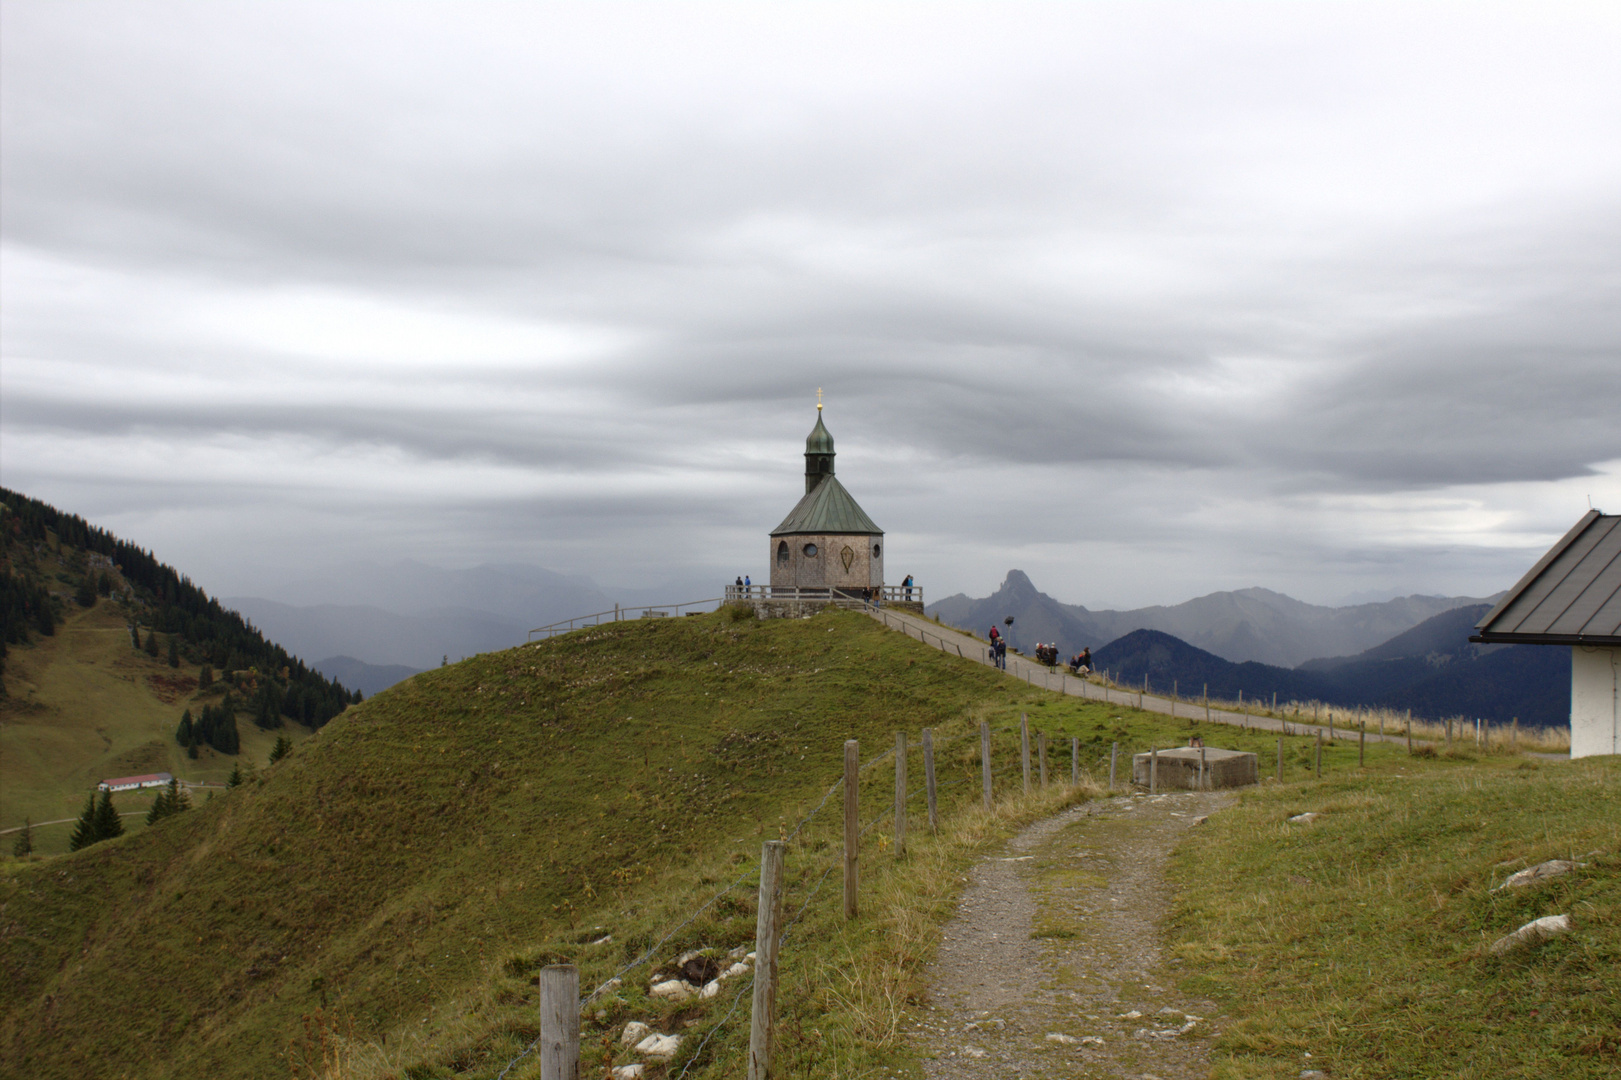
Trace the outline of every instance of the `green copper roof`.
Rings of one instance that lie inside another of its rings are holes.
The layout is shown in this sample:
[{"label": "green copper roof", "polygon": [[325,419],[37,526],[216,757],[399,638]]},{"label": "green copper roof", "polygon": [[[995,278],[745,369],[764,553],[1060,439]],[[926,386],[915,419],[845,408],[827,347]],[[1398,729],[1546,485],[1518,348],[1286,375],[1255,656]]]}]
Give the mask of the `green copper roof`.
[{"label": "green copper roof", "polygon": [[784,521],[772,532],[772,536],[798,534],[846,534],[883,535],[883,531],[871,520],[837,479],[829,474],[801,499]]},{"label": "green copper roof", "polygon": [[822,422],[821,412],[818,411],[816,424],[806,441],[806,454],[834,454],[834,440]]}]

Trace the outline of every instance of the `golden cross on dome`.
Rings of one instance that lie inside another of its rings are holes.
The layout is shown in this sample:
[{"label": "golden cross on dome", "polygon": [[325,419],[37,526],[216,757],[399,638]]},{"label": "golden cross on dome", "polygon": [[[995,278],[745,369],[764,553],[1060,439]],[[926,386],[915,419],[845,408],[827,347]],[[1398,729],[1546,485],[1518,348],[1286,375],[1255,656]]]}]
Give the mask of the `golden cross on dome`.
[{"label": "golden cross on dome", "polygon": [[817,408],[819,412],[823,410],[823,400],[822,402],[823,393],[822,388],[819,387],[817,391],[818,400],[817,403]]}]

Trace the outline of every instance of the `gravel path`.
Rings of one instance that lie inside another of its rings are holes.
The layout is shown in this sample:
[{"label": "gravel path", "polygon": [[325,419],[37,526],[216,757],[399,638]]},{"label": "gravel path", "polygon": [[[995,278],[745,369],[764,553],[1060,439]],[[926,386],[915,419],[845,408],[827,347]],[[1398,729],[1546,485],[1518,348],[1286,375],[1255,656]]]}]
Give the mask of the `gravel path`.
[{"label": "gravel path", "polygon": [[1176,962],[1163,955],[1159,929],[1170,899],[1163,869],[1168,853],[1198,819],[1232,802],[1231,793],[1187,793],[1156,796],[1124,796],[1078,806],[1028,828],[975,868],[956,917],[946,926],[938,955],[927,976],[932,994],[922,1023],[908,1034],[924,1055],[928,1080],[979,1080],[1014,1077],[1133,1078],[1137,1080],[1190,1080],[1208,1075],[1208,1047],[1218,1021],[1209,1002],[1185,997],[1174,988]]}]

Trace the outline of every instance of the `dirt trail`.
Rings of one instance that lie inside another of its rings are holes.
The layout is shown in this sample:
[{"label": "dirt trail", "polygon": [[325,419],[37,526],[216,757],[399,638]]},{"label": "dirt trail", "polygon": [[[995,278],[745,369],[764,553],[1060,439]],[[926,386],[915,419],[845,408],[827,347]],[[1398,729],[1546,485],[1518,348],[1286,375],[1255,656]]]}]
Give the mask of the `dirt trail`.
[{"label": "dirt trail", "polygon": [[1219,1020],[1210,1002],[1185,997],[1174,988],[1176,964],[1163,954],[1159,927],[1168,908],[1169,888],[1163,869],[1167,855],[1197,819],[1232,802],[1227,793],[1180,793],[1153,797],[1124,796],[1079,806],[1031,826],[975,868],[957,914],[946,927],[938,956],[927,975],[932,995],[922,1023],[909,1035],[926,1056],[924,1074],[931,1080],[976,1080],[1013,1077],[1123,1078],[1173,1080],[1206,1076],[1210,1041]]}]

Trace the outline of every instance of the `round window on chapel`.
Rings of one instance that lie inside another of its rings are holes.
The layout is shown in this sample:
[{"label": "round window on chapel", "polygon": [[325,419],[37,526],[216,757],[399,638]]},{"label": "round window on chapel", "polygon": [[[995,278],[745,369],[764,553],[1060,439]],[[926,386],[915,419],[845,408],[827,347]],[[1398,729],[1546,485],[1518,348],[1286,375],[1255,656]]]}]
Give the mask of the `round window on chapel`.
[{"label": "round window on chapel", "polygon": [[875,543],[872,550],[872,554],[874,558],[879,558],[881,555],[881,546]]},{"label": "round window on chapel", "polygon": [[803,552],[806,557],[815,558],[818,552],[817,546],[813,543],[808,543],[803,547]]}]

